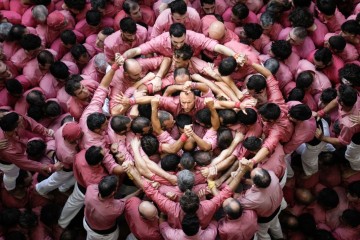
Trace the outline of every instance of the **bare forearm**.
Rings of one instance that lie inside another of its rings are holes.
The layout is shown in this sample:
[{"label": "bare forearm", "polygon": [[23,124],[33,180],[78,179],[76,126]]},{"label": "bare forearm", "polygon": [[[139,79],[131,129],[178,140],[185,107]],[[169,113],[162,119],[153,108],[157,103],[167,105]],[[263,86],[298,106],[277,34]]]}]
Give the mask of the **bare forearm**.
[{"label": "bare forearm", "polygon": [[217,164],[216,164],[218,172],[219,171],[223,171],[230,167],[236,159],[237,158],[233,155],[232,155],[228,157],[222,161]]},{"label": "bare forearm", "polygon": [[133,48],[126,51],[123,55],[124,58],[127,59],[132,58],[136,56],[141,55],[141,49],[138,47],[134,48]]},{"label": "bare forearm", "polygon": [[321,141],[323,141],[329,143],[333,145],[339,146],[343,145],[339,140],[338,138],[331,137],[327,136],[323,136],[321,139]]},{"label": "bare forearm", "polygon": [[255,160],[256,163],[260,163],[261,162],[267,157],[270,152],[269,151],[266,147],[262,147],[256,154],[252,159]]},{"label": "bare forearm", "polygon": [[216,52],[229,57],[232,56],[236,55],[235,54],[235,52],[229,48],[224,46],[225,45],[218,44],[216,46],[215,44],[214,51]]},{"label": "bare forearm", "polygon": [[184,143],[184,141],[183,143],[180,139],[178,140],[172,144],[163,144],[162,147],[162,151],[166,153],[173,154],[175,154],[183,147]]},{"label": "bare forearm", "polygon": [[201,138],[195,134],[193,134],[192,137],[195,141],[200,149],[200,150],[205,151],[210,151],[211,149],[211,144],[205,141]]},{"label": "bare forearm", "polygon": [[266,77],[268,77],[272,75],[272,73],[266,68],[259,64],[253,63],[252,66],[257,72],[265,76]]}]

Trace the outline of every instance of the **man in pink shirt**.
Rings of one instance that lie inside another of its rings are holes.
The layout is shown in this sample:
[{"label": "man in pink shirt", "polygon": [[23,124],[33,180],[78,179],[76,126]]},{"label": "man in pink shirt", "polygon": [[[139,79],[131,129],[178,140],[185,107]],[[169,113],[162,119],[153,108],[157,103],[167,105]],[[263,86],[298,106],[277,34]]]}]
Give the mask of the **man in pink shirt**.
[{"label": "man in pink shirt", "polygon": [[306,59],[311,52],[315,50],[315,46],[313,42],[310,37],[306,36],[308,34],[306,29],[301,27],[296,27],[294,28],[286,28],[282,30],[279,34],[278,39],[281,40],[286,40],[290,42],[293,47],[293,51],[295,51],[302,59]]},{"label": "man in pink shirt", "polygon": [[104,52],[107,58],[107,60],[111,65],[115,61],[116,53],[122,54],[126,51],[132,48],[137,47],[142,43],[146,42],[147,36],[147,30],[143,27],[137,24],[133,19],[127,17],[120,20],[120,30],[114,33],[105,39],[104,44]]},{"label": "man in pink shirt", "polygon": [[329,33],[325,35],[324,41],[324,46],[329,48],[333,53],[334,54],[340,57],[345,63],[354,61],[358,59],[359,55],[359,54],[357,50],[354,45],[351,44],[346,42],[345,38],[340,35],[337,35],[333,33]]},{"label": "man in pink shirt", "polygon": [[21,24],[22,24],[29,27],[34,27],[34,28],[39,24],[44,24],[46,21],[48,14],[48,9],[43,5],[35,5],[26,10],[26,12],[22,15]]},{"label": "man in pink shirt", "polygon": [[258,229],[257,222],[257,216],[255,211],[248,209],[243,209],[243,207],[237,199],[229,198],[224,201],[222,206],[225,213],[225,217],[219,220],[218,227],[219,235],[221,240],[244,240],[251,239],[255,234]]},{"label": "man in pink shirt", "polygon": [[269,12],[271,11],[266,11],[260,15],[259,23],[263,29],[263,34],[269,36],[272,41],[278,40],[278,36],[281,31],[283,28],[280,23],[278,23],[276,22],[274,16]]},{"label": "man in pink shirt", "polygon": [[341,218],[341,222],[340,226],[336,228],[333,232],[333,235],[337,238],[335,239],[346,240],[356,239],[360,238],[359,227],[360,223],[359,221],[360,217],[360,213],[359,212],[355,210],[347,209],[342,213]]},{"label": "man in pink shirt", "polygon": [[75,63],[81,71],[85,67],[91,59],[96,53],[96,51],[93,47],[86,43],[82,44],[76,44],[71,48],[70,52],[65,55],[62,59],[62,61],[67,61]]},{"label": "man in pink shirt", "polygon": [[[288,41],[282,40],[279,40],[272,42],[270,51],[268,54],[272,57],[274,57],[283,63],[288,67],[291,72],[293,76],[295,75],[300,58],[296,53],[292,52],[292,48],[290,43]],[[283,81],[284,79],[280,80],[279,78],[279,81]]]},{"label": "man in pink shirt", "polygon": [[260,9],[264,6],[264,4],[263,0],[243,0],[237,1],[229,0],[225,0],[225,1],[229,7],[233,7],[235,5],[239,2],[240,2],[246,5],[249,9],[251,11],[255,13],[258,13]]},{"label": "man in pink shirt", "polygon": [[105,54],[101,52],[101,53],[96,54],[90,61],[82,71],[82,75],[84,75],[96,81],[96,82],[100,82],[103,77],[104,77],[106,70],[106,69],[108,66]]},{"label": "man in pink shirt", "polygon": [[207,15],[211,15],[215,14],[222,15],[228,7],[224,0],[195,0],[195,1],[191,3],[192,7],[199,13],[200,17],[201,18],[202,18]]},{"label": "man in pink shirt", "polygon": [[[247,23],[258,23],[257,17],[255,13],[251,11],[250,12],[248,8],[245,4],[241,3],[237,3],[236,5],[232,7],[227,9],[222,15],[224,21],[227,26],[231,24],[228,23],[234,24],[234,27],[237,27],[242,26]],[[236,28],[232,29],[230,30],[236,30],[234,29]]]},{"label": "man in pink shirt", "polygon": [[191,30],[195,32],[200,32],[201,28],[201,22],[199,14],[194,8],[188,7],[184,1],[176,0],[169,4],[170,9],[164,10],[157,18],[154,24],[151,34],[150,38],[152,39],[160,35],[165,32],[168,32],[170,27],[174,23],[183,23],[187,30]]},{"label": "man in pink shirt", "polygon": [[106,27],[104,28],[96,34],[93,34],[87,37],[85,42],[91,46],[95,49],[97,53],[103,53],[104,51],[104,43],[106,38],[115,32],[113,28],[111,27]]},{"label": "man in pink shirt", "polygon": [[52,43],[50,48],[56,52],[57,52],[56,60],[59,60],[64,57],[63,56],[69,52],[71,48],[75,45],[77,41],[77,37],[73,31],[71,30],[64,30],[60,35],[60,37],[53,42]]},{"label": "man in pink shirt", "polygon": [[0,106],[7,106],[13,109],[17,101],[22,97],[24,90],[24,89],[20,82],[16,79],[10,79],[6,81],[4,89],[0,90]]},{"label": "man in pink shirt", "polygon": [[327,26],[330,32],[338,32],[342,29],[340,29],[341,25],[345,22],[345,18],[342,13],[338,10],[335,1],[330,1],[320,0],[316,2],[315,12],[317,13],[317,18]]}]

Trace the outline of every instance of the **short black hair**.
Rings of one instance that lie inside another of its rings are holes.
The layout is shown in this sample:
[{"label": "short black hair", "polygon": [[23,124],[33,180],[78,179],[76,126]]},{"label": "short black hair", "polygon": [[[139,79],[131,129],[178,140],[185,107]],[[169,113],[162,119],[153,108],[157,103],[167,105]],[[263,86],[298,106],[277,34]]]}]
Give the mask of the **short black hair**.
[{"label": "short black hair", "polygon": [[292,52],[292,48],[291,44],[287,41],[283,40],[277,40],[272,43],[271,48],[272,53],[276,56],[275,57],[281,60],[285,60],[286,59],[290,56]]},{"label": "short black hair", "polygon": [[134,118],[131,124],[131,131],[134,133],[143,134],[143,128],[151,126],[151,122],[148,118],[144,117],[137,117],[135,118]]},{"label": "short black hair", "polygon": [[127,130],[127,129],[126,125],[130,123],[131,119],[129,117],[121,115],[117,115],[111,118],[110,125],[113,130],[117,133]]},{"label": "short black hair", "polygon": [[88,54],[87,50],[84,45],[80,44],[75,44],[71,49],[71,51],[70,49],[71,54],[75,60],[79,60],[80,58],[81,57],[87,54]]},{"label": "short black hair", "polygon": [[255,185],[259,188],[266,188],[270,185],[271,181],[271,177],[269,173],[266,169],[261,168],[256,170],[257,172],[252,179]]},{"label": "short black hair", "polygon": [[260,138],[253,136],[249,136],[251,137],[247,137],[243,142],[243,147],[250,151],[256,151],[260,150],[260,149],[262,145],[262,140]]},{"label": "short black hair", "polygon": [[63,43],[67,45],[69,44],[71,45],[75,45],[77,40],[76,37],[75,33],[71,30],[67,29],[68,30],[64,30],[60,35],[60,38]]},{"label": "short black hair", "polygon": [[98,146],[92,146],[86,150],[85,155],[86,162],[91,166],[94,166],[98,164],[103,161],[104,156],[102,153],[102,147]]},{"label": "short black hair", "polygon": [[339,90],[338,89],[339,93],[338,99],[341,103],[347,107],[351,107],[354,106],[357,101],[357,91],[352,87],[348,85],[340,85]]},{"label": "short black hair", "polygon": [[346,65],[339,70],[339,76],[340,80],[343,78],[350,82],[353,86],[360,86],[360,66],[356,64],[352,63],[347,63]]},{"label": "short black hair", "polygon": [[317,9],[324,14],[330,16],[335,14],[336,8],[336,2],[332,0],[317,0],[316,3]]},{"label": "short black hair", "polygon": [[248,17],[249,13],[249,10],[247,6],[243,3],[237,3],[237,4],[233,6],[231,10],[234,15],[238,18],[240,19],[244,19]]},{"label": "short black hair", "polygon": [[314,57],[315,60],[321,62],[326,65],[328,65],[332,60],[332,54],[330,50],[328,48],[324,47],[322,48],[320,48],[315,52]]},{"label": "short black hair", "polygon": [[184,152],[180,159],[180,163],[183,168],[189,170],[193,169],[193,168],[195,165],[195,161],[192,155],[188,152]]},{"label": "short black hair", "polygon": [[327,209],[327,210],[336,208],[338,206],[339,202],[339,197],[337,193],[334,189],[330,188],[324,188],[318,193],[317,200],[318,204]]},{"label": "short black hair", "polygon": [[196,214],[185,214],[182,221],[182,229],[186,236],[192,236],[196,235],[199,231],[200,227],[200,223],[199,219]]},{"label": "short black hair", "polygon": [[228,128],[224,127],[220,127],[217,132],[217,144],[219,149],[224,150],[228,148],[231,144],[233,140],[233,138],[232,131]]},{"label": "short black hair", "polygon": [[5,82],[5,87],[8,92],[13,96],[14,95],[19,95],[23,93],[24,89],[21,83],[16,79],[10,79]]},{"label": "short black hair", "polygon": [[144,152],[149,156],[151,156],[158,152],[159,146],[159,142],[155,136],[151,134],[145,134],[141,139],[141,146]]},{"label": "short black hair", "polygon": [[177,114],[176,120],[176,124],[178,127],[183,129],[186,125],[188,125],[192,124],[192,120],[191,116],[190,116],[186,114],[179,114],[178,116]]},{"label": "short black hair", "polygon": [[169,8],[170,8],[171,14],[178,13],[179,15],[183,15],[186,14],[187,10],[187,4],[182,0],[176,0],[168,4]]},{"label": "short black hair", "polygon": [[57,61],[53,63],[50,68],[50,72],[55,78],[60,79],[67,79],[70,75],[69,69],[65,63],[61,61]]},{"label": "short black hair", "polygon": [[102,15],[100,12],[101,11],[95,10],[89,10],[88,12],[87,10],[86,17],[86,21],[88,25],[93,26],[97,26],[101,23]]},{"label": "short black hair", "polygon": [[337,35],[330,37],[328,41],[331,47],[332,48],[338,51],[343,51],[345,49],[346,45],[346,41],[344,37],[340,35]]},{"label": "short black hair", "polygon": [[263,90],[266,89],[267,85],[265,77],[261,75],[257,74],[253,75],[249,78],[247,83],[246,86],[248,90],[254,90],[256,94]]},{"label": "short black hair", "polygon": [[87,126],[90,131],[94,131],[101,128],[102,126],[106,121],[106,116],[102,113],[96,112],[89,114],[86,120]]},{"label": "short black hair", "polygon": [[60,104],[57,101],[49,100],[45,103],[44,110],[43,109],[44,113],[47,117],[56,117],[61,115],[62,111]]},{"label": "short black hair", "polygon": [[50,51],[46,50],[43,50],[39,52],[37,56],[37,60],[40,65],[44,66],[46,64],[53,64],[55,60],[54,56],[53,55]]},{"label": "short black hair", "polygon": [[320,96],[320,100],[325,104],[328,104],[329,103],[337,97],[337,93],[336,89],[335,89],[331,87],[328,88],[323,90]]},{"label": "short black hair", "polygon": [[198,122],[203,124],[207,127],[211,127],[211,113],[209,109],[207,108],[203,108],[205,109],[202,109],[196,112],[195,117]]},{"label": "short black hair", "polygon": [[118,177],[114,175],[109,175],[111,176],[106,176],[99,182],[98,187],[99,193],[101,197],[107,197],[111,195],[116,189],[118,185],[118,181],[119,181]]},{"label": "short black hair", "polygon": [[255,124],[258,118],[257,112],[253,109],[251,108],[247,108],[245,109],[246,115],[243,111],[239,111],[237,114],[237,120],[242,124],[246,125],[250,125]]},{"label": "short black hair", "polygon": [[32,34],[25,34],[20,41],[20,46],[25,50],[29,51],[37,49],[37,48],[41,47],[41,40],[39,36]]},{"label": "short black hair", "polygon": [[222,124],[223,126],[236,124],[237,122],[237,116],[236,112],[232,109],[221,109],[217,111],[220,119],[222,120]]},{"label": "short black hair", "polygon": [[344,32],[345,32],[356,35],[360,34],[360,24],[355,20],[348,20],[344,22],[341,26],[341,31]]},{"label": "short black hair", "polygon": [[137,27],[136,23],[133,19],[129,17],[126,17],[122,19],[119,24],[120,24],[120,28],[122,32],[130,33],[131,34],[135,34],[137,31]]},{"label": "short black hair", "polygon": [[0,127],[3,131],[7,132],[8,130],[9,132],[15,130],[18,126],[19,114],[18,114],[15,112],[10,112],[3,116],[0,120]]},{"label": "short black hair", "polygon": [[235,58],[233,57],[226,57],[221,61],[219,66],[218,69],[219,73],[223,76],[228,76],[232,74],[235,70],[237,66],[237,63]]},{"label": "short black hair", "polygon": [[260,38],[263,32],[263,28],[258,24],[256,23],[246,23],[243,27],[244,30],[247,38],[249,38],[255,40]]},{"label": "short black hair", "polygon": [[178,169],[178,165],[180,162],[180,157],[176,154],[169,154],[165,156],[161,159],[161,168],[166,171],[176,171],[177,167]]},{"label": "short black hair", "polygon": [[289,94],[286,100],[287,102],[290,101],[298,101],[302,102],[305,96],[305,91],[303,89],[295,87],[295,88],[292,89]]},{"label": "short black hair", "polygon": [[38,157],[44,155],[47,147],[46,143],[41,139],[36,139],[28,142],[26,148],[26,152],[29,157],[34,157],[32,158]]},{"label": "short black hair", "polygon": [[279,106],[275,103],[267,103],[265,104],[259,108],[259,113],[268,120],[276,120],[280,117],[281,113],[281,110]]},{"label": "short black hair", "polygon": [[294,106],[289,109],[289,113],[290,117],[291,117],[297,120],[304,121],[310,119],[312,116],[312,112],[310,108],[305,104],[299,104]]},{"label": "short black hair", "polygon": [[314,80],[314,76],[312,71],[308,70],[302,72],[297,76],[296,81],[296,87],[301,89],[305,89],[309,88],[312,84]]},{"label": "short black hair", "polygon": [[302,27],[307,28],[311,27],[314,23],[314,17],[312,13],[310,13],[308,9],[304,8],[297,7],[290,13],[289,18],[290,22],[291,22],[293,27]]},{"label": "short black hair", "polygon": [[170,36],[178,37],[182,37],[185,33],[186,35],[186,28],[183,24],[179,23],[175,23],[171,24],[171,25],[169,29],[169,32]]}]

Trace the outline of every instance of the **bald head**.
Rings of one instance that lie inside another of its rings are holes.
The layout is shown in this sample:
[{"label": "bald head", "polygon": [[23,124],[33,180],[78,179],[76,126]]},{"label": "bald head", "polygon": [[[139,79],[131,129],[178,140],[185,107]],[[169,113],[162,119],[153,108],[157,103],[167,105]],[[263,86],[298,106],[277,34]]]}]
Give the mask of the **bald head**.
[{"label": "bald head", "polygon": [[231,198],[227,198],[223,203],[223,207],[224,211],[230,219],[237,219],[240,217],[241,217],[243,209],[242,208],[240,203],[237,199]]},{"label": "bald head", "polygon": [[134,59],[127,59],[124,63],[123,67],[124,71],[133,81],[137,81],[141,79],[141,75],[142,71],[141,64],[140,66],[139,62]]},{"label": "bald head", "polygon": [[144,202],[141,202],[138,208],[140,214],[145,218],[149,220],[151,220],[155,219],[158,215],[158,211],[157,209],[151,202],[147,201],[142,201]]},{"label": "bald head", "polygon": [[300,204],[307,205],[311,204],[313,202],[314,198],[313,194],[307,189],[299,188],[300,189],[296,189],[295,193],[295,197],[296,199]]},{"label": "bald head", "polygon": [[219,21],[216,21],[212,23],[209,28],[209,37],[212,39],[216,40],[220,40],[224,37],[226,29],[224,24],[223,23]]}]

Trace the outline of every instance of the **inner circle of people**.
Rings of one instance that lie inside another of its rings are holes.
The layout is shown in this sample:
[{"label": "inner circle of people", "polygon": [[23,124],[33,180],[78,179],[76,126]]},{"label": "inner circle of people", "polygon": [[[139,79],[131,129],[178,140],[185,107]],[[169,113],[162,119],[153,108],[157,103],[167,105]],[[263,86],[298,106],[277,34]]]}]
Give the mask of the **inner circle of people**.
[{"label": "inner circle of people", "polygon": [[22,0],[0,0],[0,240],[287,240],[360,240],[360,0]]}]

